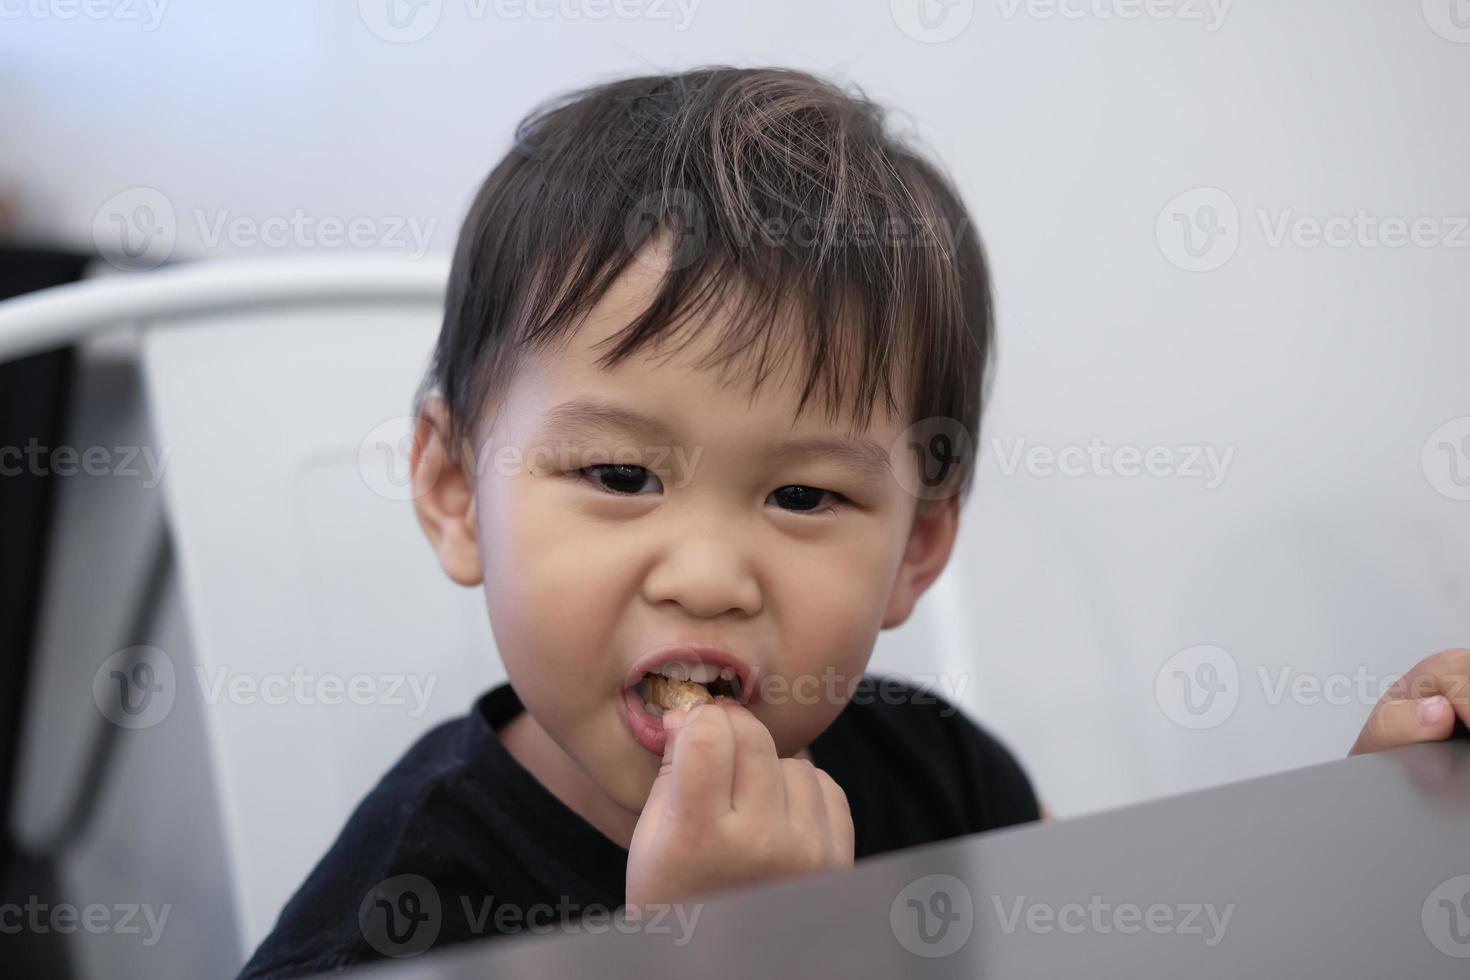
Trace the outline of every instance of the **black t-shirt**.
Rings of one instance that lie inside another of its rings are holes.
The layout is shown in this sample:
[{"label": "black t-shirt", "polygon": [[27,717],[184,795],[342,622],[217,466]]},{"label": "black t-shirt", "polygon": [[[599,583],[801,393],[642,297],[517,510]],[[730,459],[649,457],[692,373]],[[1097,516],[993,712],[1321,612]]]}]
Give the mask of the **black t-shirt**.
[{"label": "black t-shirt", "polygon": [[[622,905],[628,853],[556,798],[507,751],[495,733],[524,708],[508,683],[484,694],[466,716],[443,723],[422,737],[362,801],[331,848],[285,907],[277,923],[240,975],[240,980],[265,980],[339,971],[367,961],[406,955],[464,940],[547,928],[565,922],[608,923]],[[1038,804],[1027,776],[1007,748],[936,693],[889,677],[865,675],[834,722],[808,747],[812,758],[846,793],[854,822],[856,859],[1038,819]]]}]

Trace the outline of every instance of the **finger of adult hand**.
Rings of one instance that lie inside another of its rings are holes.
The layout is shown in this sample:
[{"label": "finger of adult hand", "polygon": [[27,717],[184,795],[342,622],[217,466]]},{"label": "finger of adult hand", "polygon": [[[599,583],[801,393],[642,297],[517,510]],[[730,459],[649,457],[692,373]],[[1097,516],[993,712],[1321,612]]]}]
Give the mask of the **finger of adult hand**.
[{"label": "finger of adult hand", "polygon": [[1448,738],[1453,728],[1456,715],[1447,698],[1440,694],[1429,697],[1387,700],[1378,703],[1349,755],[1368,753],[1425,741],[1436,741]]},{"label": "finger of adult hand", "polygon": [[1389,688],[1383,700],[1424,699],[1439,693],[1447,698],[1462,721],[1470,726],[1470,648],[1453,648],[1440,651],[1420,661],[1413,666]]}]

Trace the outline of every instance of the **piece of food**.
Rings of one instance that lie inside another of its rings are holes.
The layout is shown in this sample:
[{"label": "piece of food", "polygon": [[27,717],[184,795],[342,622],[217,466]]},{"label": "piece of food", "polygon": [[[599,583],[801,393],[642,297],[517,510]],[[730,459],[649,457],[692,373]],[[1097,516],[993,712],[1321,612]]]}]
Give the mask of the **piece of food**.
[{"label": "piece of food", "polygon": [[663,711],[670,711],[679,708],[691,709],[700,704],[714,703],[714,698],[703,684],[693,681],[667,677],[657,674],[650,674],[648,678],[649,686],[649,702],[657,706]]}]

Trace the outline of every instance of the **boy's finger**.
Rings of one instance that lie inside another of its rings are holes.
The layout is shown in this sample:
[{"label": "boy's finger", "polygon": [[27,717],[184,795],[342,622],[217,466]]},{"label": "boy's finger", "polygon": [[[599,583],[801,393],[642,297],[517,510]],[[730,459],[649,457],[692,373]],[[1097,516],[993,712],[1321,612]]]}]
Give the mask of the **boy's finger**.
[{"label": "boy's finger", "polygon": [[825,810],[825,796],[817,776],[815,767],[807,760],[795,758],[782,758],[780,764],[784,778],[788,820],[793,827],[803,829],[826,838],[830,836],[828,819]]},{"label": "boy's finger", "polygon": [[1377,704],[1349,755],[1368,753],[1425,741],[1436,741],[1448,738],[1453,730],[1456,715],[1448,699],[1440,694],[1428,698],[1385,700]]},{"label": "boy's finger", "polygon": [[736,740],[724,713],[711,705],[699,705],[686,713],[681,709],[665,714],[664,721],[667,736],[660,773],[669,775],[668,803],[670,812],[682,819],[698,821],[713,818],[731,809]]},{"label": "boy's finger", "polygon": [[787,805],[780,759],[770,732],[746,707],[727,699],[716,702],[716,708],[730,723],[734,737],[734,770],[732,791],[733,807],[737,811],[755,814],[776,814],[784,819]]},{"label": "boy's finger", "polygon": [[824,795],[824,811],[827,817],[829,828],[837,853],[848,861],[853,860],[855,852],[855,830],[852,820],[850,806],[844,791],[829,774],[820,769],[815,769],[819,785]]}]

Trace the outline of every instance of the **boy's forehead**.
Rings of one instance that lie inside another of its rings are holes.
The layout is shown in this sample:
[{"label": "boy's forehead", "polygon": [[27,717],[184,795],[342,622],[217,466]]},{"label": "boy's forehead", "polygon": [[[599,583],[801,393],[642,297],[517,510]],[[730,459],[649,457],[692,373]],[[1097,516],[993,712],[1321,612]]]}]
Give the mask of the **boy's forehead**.
[{"label": "boy's forehead", "polygon": [[817,391],[801,407],[801,395],[807,369],[794,312],[769,326],[773,333],[767,374],[756,387],[752,360],[738,363],[711,357],[727,331],[730,314],[716,310],[691,318],[670,335],[658,338],[610,367],[598,362],[619,341],[619,334],[645,310],[663,275],[656,261],[632,261],[564,342],[540,353],[526,365],[523,410],[539,416],[538,423],[563,428],[574,418],[589,418],[591,413],[566,410],[563,406],[585,409],[594,401],[608,408],[625,407],[628,423],[636,413],[663,420],[670,436],[695,434],[671,430],[734,428],[778,434],[822,434],[872,440],[885,447],[903,425],[878,403],[866,428],[858,426],[851,403],[832,415]]}]

